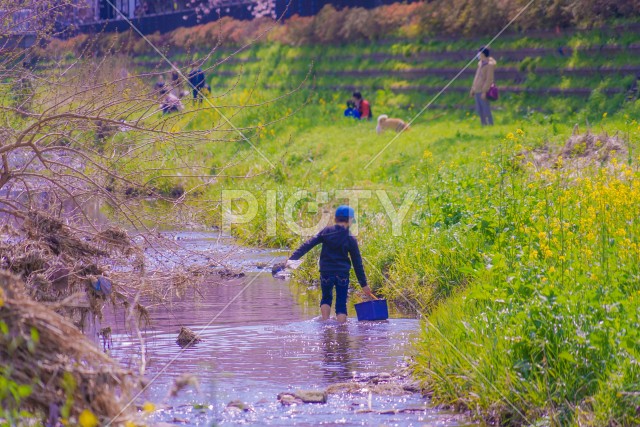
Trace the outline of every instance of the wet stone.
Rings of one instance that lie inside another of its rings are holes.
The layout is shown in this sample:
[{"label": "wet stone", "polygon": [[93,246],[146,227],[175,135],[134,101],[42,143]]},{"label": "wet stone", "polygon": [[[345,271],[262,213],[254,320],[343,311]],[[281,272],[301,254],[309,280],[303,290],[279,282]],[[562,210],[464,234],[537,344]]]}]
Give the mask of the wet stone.
[{"label": "wet stone", "polygon": [[348,394],[361,393],[364,388],[366,388],[366,384],[362,383],[354,382],[342,382],[338,383],[331,384],[327,389],[328,394],[341,394],[343,393]]},{"label": "wet stone", "polygon": [[181,329],[177,339],[176,343],[182,347],[189,346],[201,342],[202,340],[197,334],[190,329],[186,327],[181,327]]},{"label": "wet stone", "polygon": [[420,393],[422,390],[420,384],[417,382],[408,382],[403,385],[403,389],[408,392],[413,393]]},{"label": "wet stone", "polygon": [[295,392],[295,397],[299,399],[305,403],[321,403],[323,404],[327,402],[327,392],[323,390],[299,390]]},{"label": "wet stone", "polygon": [[245,273],[241,271],[235,270],[228,268],[224,268],[216,272],[222,277],[228,279],[236,278],[240,278],[245,276]]},{"label": "wet stone", "polygon": [[387,382],[391,380],[392,380],[392,378],[391,374],[386,372],[383,372],[371,378],[370,381],[371,383],[376,384],[383,382]]},{"label": "wet stone", "polygon": [[304,402],[303,401],[297,398],[296,398],[294,394],[286,393],[281,393],[278,395],[278,399],[283,406],[289,406],[294,405],[301,404]]},{"label": "wet stone", "polygon": [[234,412],[252,412],[253,408],[249,405],[239,400],[233,400],[226,405],[225,411]]}]

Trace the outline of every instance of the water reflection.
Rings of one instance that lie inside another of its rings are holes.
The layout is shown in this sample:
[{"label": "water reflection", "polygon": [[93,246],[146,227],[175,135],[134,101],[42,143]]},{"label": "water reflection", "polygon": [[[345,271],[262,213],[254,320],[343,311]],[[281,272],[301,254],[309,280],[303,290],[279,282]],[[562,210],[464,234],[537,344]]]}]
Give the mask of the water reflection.
[{"label": "water reflection", "polygon": [[358,341],[358,336],[351,335],[346,325],[331,326],[327,325],[322,332],[322,345],[323,365],[322,363],[323,376],[328,383],[340,381],[346,381],[352,378],[354,373],[358,368],[357,363],[354,357],[358,352],[360,345]]}]

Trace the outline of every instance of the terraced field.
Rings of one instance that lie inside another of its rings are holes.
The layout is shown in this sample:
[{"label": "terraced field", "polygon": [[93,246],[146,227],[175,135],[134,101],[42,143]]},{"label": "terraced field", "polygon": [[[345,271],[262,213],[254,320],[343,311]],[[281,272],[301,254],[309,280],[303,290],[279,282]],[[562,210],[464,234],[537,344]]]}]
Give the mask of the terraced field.
[{"label": "terraced field", "polygon": [[[474,48],[487,40],[434,40],[425,42],[393,41],[343,47],[319,46],[292,47],[255,45],[230,57],[232,50],[215,52],[208,64],[211,84],[215,91],[234,86],[247,87],[276,93],[296,88],[302,81],[304,87],[325,100],[332,99],[335,93],[344,93],[339,98],[340,103],[354,90],[360,90],[377,106],[376,111],[399,114],[408,109],[428,102],[445,88],[443,96],[438,97],[434,107],[453,107],[470,110],[473,104],[465,100],[475,72]],[[501,91],[501,99],[495,107],[520,113],[535,110],[551,113],[567,114],[590,107],[612,112],[626,101],[637,96],[637,81],[640,76],[640,46],[635,25],[622,32],[613,30],[584,34],[580,32],[558,36],[518,37],[512,36],[497,40],[491,48],[498,63],[496,81]],[[162,61],[143,57],[135,60],[139,69],[163,72],[168,68]],[[183,65],[189,62],[186,55],[176,52],[171,59]]]}]

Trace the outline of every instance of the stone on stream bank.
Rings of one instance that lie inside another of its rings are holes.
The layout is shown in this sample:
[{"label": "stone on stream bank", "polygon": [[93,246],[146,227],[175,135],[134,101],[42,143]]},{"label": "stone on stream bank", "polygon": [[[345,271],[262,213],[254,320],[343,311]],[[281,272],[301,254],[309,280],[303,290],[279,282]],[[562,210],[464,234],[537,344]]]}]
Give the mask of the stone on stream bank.
[{"label": "stone on stream bank", "polygon": [[281,403],[283,405],[289,405],[301,403],[318,403],[323,404],[327,403],[327,392],[323,390],[299,390],[294,393],[284,392],[286,393],[280,393],[277,398]]},{"label": "stone on stream bank", "polygon": [[241,271],[228,268],[223,268],[217,271],[217,274],[226,279],[241,278],[245,276],[245,273]]},{"label": "stone on stream bank", "polygon": [[298,391],[295,393],[282,393],[278,395],[278,400],[284,405],[289,405],[301,403],[326,403],[326,396],[332,394],[348,394],[371,393],[379,395],[392,396],[399,396],[420,393],[424,394],[421,389],[420,384],[411,377],[409,368],[405,366],[396,370],[391,373],[384,372],[355,379],[351,381],[332,384],[323,391]]},{"label": "stone on stream bank", "polygon": [[422,389],[417,381],[412,378],[409,367],[405,366],[395,370],[391,373],[383,372],[377,374],[356,379],[352,381],[333,384],[328,387],[327,391],[329,394],[352,393],[358,393],[369,392],[380,395],[395,396],[418,393],[422,393]]}]

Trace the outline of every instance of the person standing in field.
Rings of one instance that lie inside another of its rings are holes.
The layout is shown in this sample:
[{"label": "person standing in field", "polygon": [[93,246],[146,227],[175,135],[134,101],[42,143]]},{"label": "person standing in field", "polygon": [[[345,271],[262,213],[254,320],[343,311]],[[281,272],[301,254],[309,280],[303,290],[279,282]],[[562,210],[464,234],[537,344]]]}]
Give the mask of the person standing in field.
[{"label": "person standing in field", "polygon": [[475,98],[476,111],[480,118],[482,126],[493,125],[493,119],[487,94],[491,86],[494,82],[494,78],[496,63],[495,59],[490,56],[490,50],[484,46],[479,52],[479,60],[478,65],[471,89],[470,96]]},{"label": "person standing in field", "polygon": [[355,102],[357,110],[360,114],[360,119],[365,120],[371,120],[373,116],[372,114],[371,107],[369,101],[365,100],[362,96],[360,92],[353,92],[353,101]]},{"label": "person standing in field", "polygon": [[194,101],[202,102],[203,98],[203,91],[205,87],[206,82],[205,75],[201,68],[195,66],[190,72],[188,76],[188,80],[193,91],[193,97]]},{"label": "person standing in field", "polygon": [[336,294],[335,312],[338,322],[345,323],[347,319],[347,303],[350,271],[352,264],[364,294],[373,299],[377,299],[368,285],[357,241],[350,233],[349,227],[355,220],[354,209],[344,205],[337,208],[335,214],[335,224],[324,228],[318,234],[301,245],[291,256],[286,263],[287,268],[292,265],[291,261],[298,260],[318,244],[322,244],[319,266],[320,270],[322,296],[320,304],[322,319],[328,321],[330,314],[334,287]]}]

